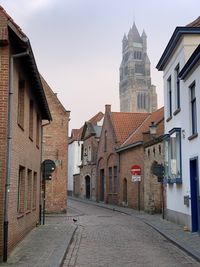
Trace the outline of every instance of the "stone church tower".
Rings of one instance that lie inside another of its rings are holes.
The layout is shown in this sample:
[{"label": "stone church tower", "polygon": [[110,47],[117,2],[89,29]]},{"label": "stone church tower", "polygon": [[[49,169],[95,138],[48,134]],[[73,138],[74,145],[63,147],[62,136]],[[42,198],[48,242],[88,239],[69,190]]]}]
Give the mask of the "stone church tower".
[{"label": "stone church tower", "polygon": [[120,81],[119,85],[120,101],[120,112],[154,112],[157,108],[157,100],[156,87],[151,84],[150,67],[150,61],[147,54],[147,37],[144,31],[140,37],[140,35],[135,24],[135,22],[129,32],[127,37],[125,34],[122,43],[122,52],[123,56],[120,68]]}]

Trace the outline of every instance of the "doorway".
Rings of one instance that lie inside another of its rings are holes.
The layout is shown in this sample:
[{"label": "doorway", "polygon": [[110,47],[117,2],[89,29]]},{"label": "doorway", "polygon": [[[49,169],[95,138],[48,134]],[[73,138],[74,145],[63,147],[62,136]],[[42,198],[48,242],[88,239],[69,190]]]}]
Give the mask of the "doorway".
[{"label": "doorway", "polygon": [[127,181],[126,177],[123,181],[123,200],[124,204],[127,204]]},{"label": "doorway", "polygon": [[192,224],[192,232],[200,232],[200,204],[199,187],[199,183],[198,164],[198,157],[197,157],[190,160],[190,178],[191,196],[191,206]]},{"label": "doorway", "polygon": [[85,178],[85,191],[86,193],[85,192],[86,199],[90,199],[90,177],[87,175]]},{"label": "doorway", "polygon": [[100,201],[104,201],[104,169],[101,169],[100,172]]}]

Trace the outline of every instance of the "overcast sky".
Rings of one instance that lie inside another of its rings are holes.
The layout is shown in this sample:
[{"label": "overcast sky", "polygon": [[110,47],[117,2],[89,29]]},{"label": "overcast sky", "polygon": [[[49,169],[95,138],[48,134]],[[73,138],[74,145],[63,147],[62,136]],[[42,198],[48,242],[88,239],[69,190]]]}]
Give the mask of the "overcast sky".
[{"label": "overcast sky", "polygon": [[7,12],[22,29],[30,40],[38,68],[41,73],[58,97],[66,109],[71,111],[70,129],[75,128],[80,128],[85,121],[100,111],[104,112],[104,108],[105,104],[112,104],[112,111],[119,111],[119,68],[122,58],[121,47],[121,43],[124,33],[128,32],[134,21],[140,33],[145,29],[147,36],[148,53],[151,63],[151,69],[152,83],[157,86],[158,102],[160,108],[163,104],[162,73],[158,72],[155,67],[176,26],[183,26],[197,18],[200,14],[200,0],[170,0],[166,1],[158,0],[51,0],[0,0],[1,4]]}]

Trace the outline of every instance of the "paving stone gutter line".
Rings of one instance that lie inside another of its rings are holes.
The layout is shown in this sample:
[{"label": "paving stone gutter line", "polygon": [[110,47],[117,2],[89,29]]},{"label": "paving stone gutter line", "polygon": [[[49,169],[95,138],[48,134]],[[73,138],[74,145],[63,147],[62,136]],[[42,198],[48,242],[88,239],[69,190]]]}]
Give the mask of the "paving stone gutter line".
[{"label": "paving stone gutter line", "polygon": [[73,200],[82,202],[94,205],[118,212],[123,213],[130,216],[134,216],[148,225],[158,232],[168,240],[199,262],[200,262],[200,237],[197,233],[193,233],[184,231],[182,226],[176,224],[162,219],[160,215],[156,214],[152,215],[144,212],[145,211],[138,211],[133,209],[107,204],[101,202],[97,202],[90,200],[82,199],[75,197],[68,197]]}]

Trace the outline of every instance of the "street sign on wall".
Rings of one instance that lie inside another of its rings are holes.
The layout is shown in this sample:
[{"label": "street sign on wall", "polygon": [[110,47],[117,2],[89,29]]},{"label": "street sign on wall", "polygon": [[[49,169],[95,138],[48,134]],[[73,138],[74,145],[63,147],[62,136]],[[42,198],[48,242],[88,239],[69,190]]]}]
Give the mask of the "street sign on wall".
[{"label": "street sign on wall", "polygon": [[131,180],[133,182],[140,182],[141,180],[141,169],[140,165],[133,165],[132,164],[131,169],[130,171],[132,175]]},{"label": "street sign on wall", "polygon": [[141,180],[141,176],[137,175],[139,176],[135,175],[132,175],[131,180],[133,182],[140,182]]},{"label": "street sign on wall", "polygon": [[140,165],[132,165],[131,168],[131,174],[134,175],[138,176],[141,175],[141,169]]}]

